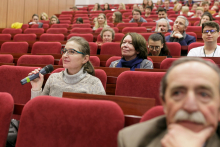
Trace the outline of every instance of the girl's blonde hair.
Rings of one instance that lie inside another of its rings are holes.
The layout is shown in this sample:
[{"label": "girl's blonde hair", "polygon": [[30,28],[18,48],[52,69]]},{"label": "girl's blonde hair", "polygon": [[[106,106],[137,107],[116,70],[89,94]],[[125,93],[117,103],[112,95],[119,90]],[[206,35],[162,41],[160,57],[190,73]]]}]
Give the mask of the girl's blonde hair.
[{"label": "girl's blonde hair", "polygon": [[105,20],[103,28],[107,27],[107,22],[106,15],[104,13],[100,13],[97,18],[97,20],[94,27],[95,29],[95,30],[99,28],[100,26],[98,22],[98,18],[99,16],[103,16]]},{"label": "girl's blonde hair", "polygon": [[40,20],[44,20],[42,18],[42,16],[45,16],[47,21],[48,19],[48,15],[44,12],[43,12],[40,17]]},{"label": "girl's blonde hair", "polygon": [[[126,10],[125,4],[123,3],[119,3],[123,6],[122,10]],[[120,10],[122,9],[117,9]]]}]

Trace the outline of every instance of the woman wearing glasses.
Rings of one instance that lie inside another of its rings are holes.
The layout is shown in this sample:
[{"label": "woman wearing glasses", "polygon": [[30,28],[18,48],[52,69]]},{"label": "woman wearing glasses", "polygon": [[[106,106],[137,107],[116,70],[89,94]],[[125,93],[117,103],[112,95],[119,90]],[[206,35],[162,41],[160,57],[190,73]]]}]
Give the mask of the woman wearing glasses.
[{"label": "woman wearing glasses", "polygon": [[163,34],[159,33],[157,33],[150,35],[150,37],[148,38],[148,42],[149,56],[168,56],[170,54],[168,48],[167,49],[165,38]]},{"label": "woman wearing glasses", "polygon": [[[95,71],[90,61],[89,60],[90,52],[90,48],[88,43],[84,38],[80,37],[71,37],[67,42],[64,49],[61,51],[63,52],[62,56],[63,66],[66,70],[59,72],[61,73],[55,73],[51,74],[47,81],[43,90],[41,88],[43,84],[44,76],[40,73],[38,78],[32,81],[31,82],[32,87],[31,92],[31,98],[33,98],[40,95],[48,95],[53,96],[62,97],[63,92],[87,93],[90,94],[99,94],[104,95],[106,94],[102,84],[100,80],[94,76]],[[36,69],[30,73],[29,74],[29,75],[38,73],[40,69]]]},{"label": "woman wearing glasses", "polygon": [[145,38],[141,35],[137,33],[127,33],[123,38],[120,44],[121,48],[122,58],[119,60],[113,61],[110,65],[110,67],[116,67],[121,68],[123,67],[130,68],[131,71],[134,71],[136,67],[137,68],[152,69],[153,67],[153,65],[151,61],[147,60],[147,51],[146,42]]}]

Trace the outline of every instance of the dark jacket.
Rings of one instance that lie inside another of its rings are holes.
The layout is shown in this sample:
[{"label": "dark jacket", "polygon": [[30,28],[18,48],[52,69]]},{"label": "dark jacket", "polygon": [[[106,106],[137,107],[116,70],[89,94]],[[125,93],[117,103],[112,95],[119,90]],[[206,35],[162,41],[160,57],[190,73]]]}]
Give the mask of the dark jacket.
[{"label": "dark jacket", "polygon": [[[185,39],[181,38],[179,39],[178,44],[179,42],[181,46],[187,46],[194,42],[196,42],[196,38],[193,36],[191,36],[187,34],[186,35]],[[166,42],[173,42],[174,37],[171,37],[170,35],[165,37]]]}]

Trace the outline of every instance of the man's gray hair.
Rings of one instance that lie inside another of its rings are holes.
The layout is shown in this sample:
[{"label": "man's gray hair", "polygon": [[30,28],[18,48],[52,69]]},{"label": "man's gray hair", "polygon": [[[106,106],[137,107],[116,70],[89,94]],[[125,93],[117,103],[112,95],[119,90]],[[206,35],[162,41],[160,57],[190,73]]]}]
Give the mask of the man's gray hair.
[{"label": "man's gray hair", "polygon": [[[183,16],[179,16],[176,18],[181,18],[185,20],[185,26],[186,28],[189,24],[189,22],[187,18]],[[176,21],[176,20],[175,19],[175,21]]]},{"label": "man's gray hair", "polygon": [[155,33],[156,32],[158,32],[158,23],[164,21],[167,23],[168,30],[171,30],[171,27],[168,20],[163,18],[159,19],[156,23]]}]

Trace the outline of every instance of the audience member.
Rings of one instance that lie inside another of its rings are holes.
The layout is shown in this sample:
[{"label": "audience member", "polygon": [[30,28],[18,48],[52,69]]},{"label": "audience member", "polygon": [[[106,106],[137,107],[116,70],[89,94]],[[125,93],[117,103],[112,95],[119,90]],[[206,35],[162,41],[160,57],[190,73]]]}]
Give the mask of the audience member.
[{"label": "audience member", "polygon": [[130,23],[135,22],[148,22],[143,18],[141,16],[141,11],[138,9],[134,9],[132,12],[133,18],[129,21]]},{"label": "audience member", "polygon": [[44,20],[47,21],[48,20],[48,16],[44,11],[41,15],[40,20]]},{"label": "audience member", "polygon": [[161,32],[159,33],[166,32],[172,32],[171,29],[171,25],[170,27],[169,21],[166,21],[168,20],[163,18],[159,20],[156,22],[156,27],[155,32]]},{"label": "audience member", "polygon": [[174,10],[176,14],[179,14],[180,10],[181,12],[182,4],[181,3],[177,3],[177,5],[176,3],[173,9],[173,12]]},{"label": "audience member", "polygon": [[124,3],[120,3],[118,9],[119,10],[126,10],[125,4]]},{"label": "audience member", "polygon": [[148,4],[148,0],[143,0],[143,3],[142,3],[144,10],[146,8]]},{"label": "audience member", "polygon": [[126,67],[133,71],[136,69],[134,68],[139,68],[152,69],[153,67],[153,65],[151,61],[147,60],[147,51],[146,42],[145,38],[141,35],[137,33],[127,33],[123,38],[120,44],[121,47],[122,57],[120,60],[113,61],[110,66],[111,67],[120,67],[118,68]]},{"label": "audience member", "polygon": [[219,2],[217,1],[215,1],[213,7],[210,9],[215,11],[218,12],[219,10]]},{"label": "audience member", "polygon": [[199,24],[198,25],[198,26],[202,26],[203,23],[209,21],[213,21],[214,19],[210,13],[209,12],[205,12],[202,16]]},{"label": "audience member", "polygon": [[173,9],[173,7],[170,7],[170,1],[169,0],[165,0],[164,3],[164,10],[165,8],[167,12],[168,11],[171,9]]},{"label": "audience member", "polygon": [[72,7],[73,11],[78,11],[77,6],[74,6]]},{"label": "audience member", "polygon": [[166,9],[162,8],[158,8],[158,19],[162,19],[163,18],[170,22],[174,22],[173,21],[167,18],[167,13]]},{"label": "audience member", "polygon": [[187,6],[183,6],[181,10],[180,15],[191,16],[195,13],[192,12],[189,12],[189,7]]},{"label": "audience member", "polygon": [[152,10],[157,8],[155,7],[152,0],[148,0],[148,2],[147,6],[149,6],[153,9]]},{"label": "audience member", "polygon": [[[94,69],[90,61],[89,62],[90,53],[90,49],[89,44],[84,38],[80,37],[71,37],[67,42],[67,43],[62,51],[62,56],[63,66],[66,70],[59,72],[61,73],[54,73],[50,75],[47,81],[43,90],[43,92],[41,87],[43,83],[44,77],[41,73],[38,78],[32,81],[31,82],[32,87],[31,92],[31,99],[37,96],[42,95],[47,95],[59,97],[62,97],[63,92],[89,93],[90,94],[100,94],[105,95],[105,91],[101,82],[98,78],[94,77]],[[40,69],[36,69],[29,74],[29,75],[38,73]]]},{"label": "audience member", "polygon": [[189,23],[186,17],[182,16],[178,16],[174,23],[173,29],[172,33],[168,36],[166,36],[166,42],[177,42],[182,46],[187,46],[191,44],[192,42],[196,42],[196,38],[193,36],[189,36],[191,35],[186,34],[185,29],[186,31],[188,24],[189,26]]},{"label": "audience member", "polygon": [[145,17],[149,17],[151,15],[152,9],[150,6],[146,6],[145,11]]},{"label": "audience member", "polygon": [[143,14],[145,11],[142,5],[139,5],[138,8]]},{"label": "audience member", "polygon": [[202,3],[205,2],[207,2],[210,6],[211,4],[211,0],[203,0],[202,2],[201,0],[200,6],[202,6]]},{"label": "audience member", "polygon": [[[195,2],[192,6],[191,11],[196,11],[196,10],[198,6],[197,2],[196,4]],[[204,12],[204,9],[203,10]]]},{"label": "audience member", "polygon": [[83,24],[83,19],[80,17],[79,16],[76,20],[76,24]]},{"label": "audience member", "polygon": [[103,11],[107,10],[111,10],[109,4],[107,3],[105,3],[103,10],[102,8]]},{"label": "audience member", "polygon": [[157,0],[157,4],[156,2],[157,7],[162,7],[163,3],[162,0]]},{"label": "audience member", "polygon": [[39,22],[39,16],[37,14],[33,14],[32,18],[32,22],[28,23],[31,25],[36,24],[38,24],[38,28],[42,28],[43,27],[43,23],[41,22]]},{"label": "audience member", "polygon": [[162,115],[141,123],[127,127],[121,130],[118,135],[118,147],[216,147],[220,146],[220,131],[218,120],[219,122],[220,110],[220,95],[219,91],[220,83],[219,67],[209,61],[206,61],[200,58],[188,57],[183,57],[174,62],[163,78],[160,85],[160,95],[162,100],[163,108],[165,115]]},{"label": "audience member", "polygon": [[139,9],[137,4],[134,4],[133,7],[133,11],[135,9]]},{"label": "audience member", "polygon": [[218,15],[214,16],[216,17],[220,17],[220,11],[219,11]]},{"label": "audience member", "polygon": [[58,18],[54,15],[52,16],[51,16],[50,20],[50,24],[58,24]]},{"label": "audience member", "polygon": [[207,2],[202,2],[202,7],[204,8],[204,12],[208,12],[212,14],[211,15],[215,14],[217,12],[213,10],[209,10],[209,3]]},{"label": "audience member", "polygon": [[200,20],[204,12],[204,8],[202,7],[197,7],[196,10],[195,15],[191,17],[194,18],[200,18]]},{"label": "audience member", "polygon": [[105,14],[104,13],[100,13],[97,18],[97,20],[94,27],[93,26],[93,30],[97,30],[98,28],[102,28],[109,27],[107,24],[107,20]]},{"label": "audience member", "polygon": [[115,34],[115,32],[112,28],[108,27],[107,28],[103,28],[100,34],[101,37],[103,42],[98,42],[96,43],[100,46],[104,43],[108,42],[112,42],[114,38]]},{"label": "audience member", "polygon": [[113,13],[112,18],[112,22],[115,23],[123,23],[122,19],[122,15],[121,12],[117,11]]},{"label": "audience member", "polygon": [[217,40],[219,36],[219,26],[216,22],[208,21],[202,24],[202,37],[204,42],[204,46],[197,47],[190,50],[187,56],[207,57],[220,57],[220,46],[217,45]]},{"label": "audience member", "polygon": [[99,3],[96,3],[91,11],[101,11],[101,8]]},{"label": "audience member", "polygon": [[93,20],[93,22],[95,25],[97,21],[97,17],[96,16]]},{"label": "audience member", "polygon": [[166,43],[164,35],[160,33],[156,33],[149,36],[151,37],[148,38],[148,42],[149,56],[167,56],[169,55],[169,51],[166,45]]},{"label": "audience member", "polygon": [[185,2],[185,6],[189,6],[187,7],[193,6],[194,3],[196,3],[192,0],[189,0]]}]

